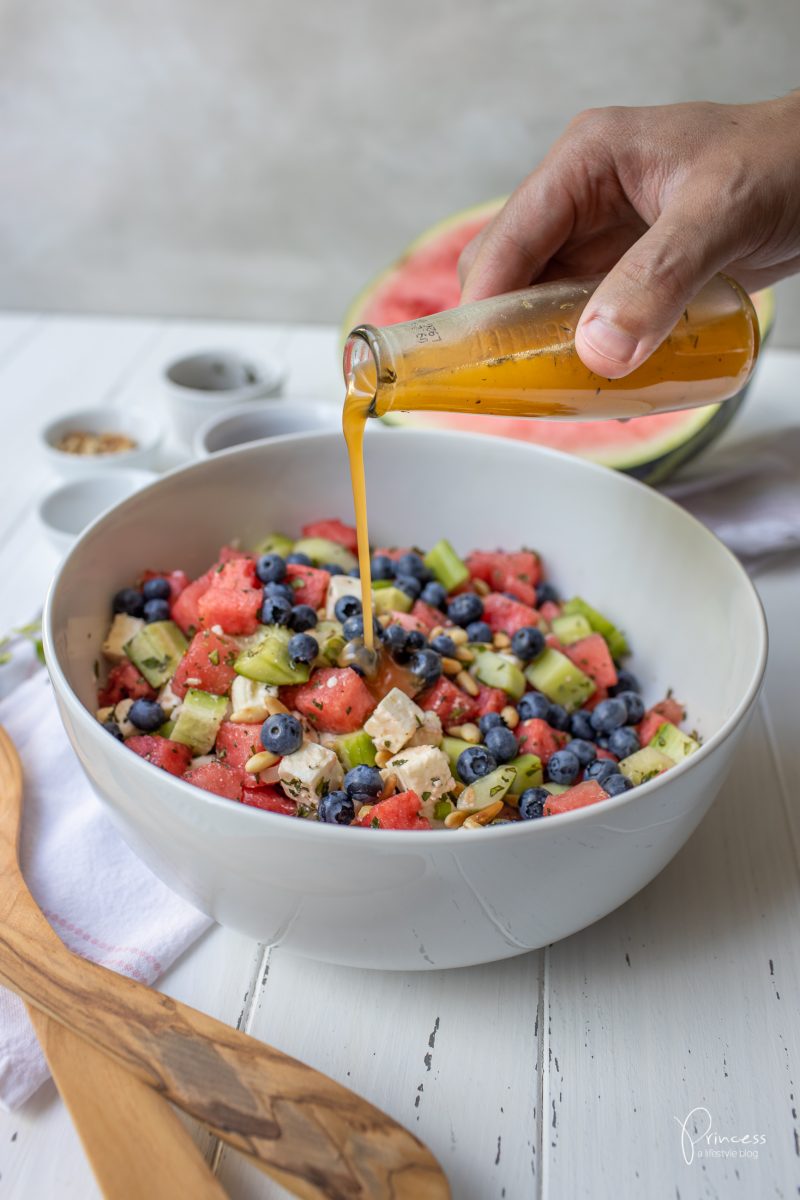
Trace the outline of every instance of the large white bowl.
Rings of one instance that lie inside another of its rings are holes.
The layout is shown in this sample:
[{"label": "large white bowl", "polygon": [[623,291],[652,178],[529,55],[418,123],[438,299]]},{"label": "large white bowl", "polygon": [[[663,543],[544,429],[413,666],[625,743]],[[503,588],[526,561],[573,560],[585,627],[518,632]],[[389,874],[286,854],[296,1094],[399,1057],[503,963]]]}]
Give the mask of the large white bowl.
[{"label": "large white bowl", "polygon": [[145,567],[205,570],[219,545],[239,535],[246,546],[274,529],[295,532],[311,518],[352,513],[344,451],[338,434],[299,435],[241,447],[168,475],[116,507],[87,530],[65,560],[49,594],[44,615],[44,644],[62,718],[91,782],[127,841],[160,878],[223,924],[311,957],[344,964],[403,969],[462,966],[512,956],[566,936],[610,912],[650,881],[686,841],[718,793],[762,680],[767,642],[763,613],[753,588],[739,564],[713,536],[671,502],[620,474],[537,447],[468,435],[399,430],[393,437],[368,437],[367,466],[373,542],[428,545],[442,535],[460,548],[532,545],[542,551],[558,586],[583,595],[623,624],[637,653],[631,663],[654,701],[670,687],[689,707],[689,724],[703,734],[703,749],[668,774],[622,796],[566,815],[478,831],[382,832],[323,825],[270,814],[202,792],[135,756],[107,734],[94,719],[95,664],[107,626],[110,596]]}]

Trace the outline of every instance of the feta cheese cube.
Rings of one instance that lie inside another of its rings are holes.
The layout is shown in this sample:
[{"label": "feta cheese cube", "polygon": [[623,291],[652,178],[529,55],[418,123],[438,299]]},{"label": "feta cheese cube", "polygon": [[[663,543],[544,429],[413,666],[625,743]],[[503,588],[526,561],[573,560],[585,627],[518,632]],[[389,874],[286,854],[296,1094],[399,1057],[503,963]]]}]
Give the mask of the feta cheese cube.
[{"label": "feta cheese cube", "polygon": [[343,770],[337,756],[333,751],[318,744],[304,741],[300,749],[292,754],[284,756],[278,765],[278,777],[285,794],[291,799],[311,807],[316,807],[321,797],[329,791],[337,789],[343,783]]},{"label": "feta cheese cube", "polygon": [[409,743],[411,739],[424,724],[425,713],[407,695],[397,688],[392,688],[376,707],[364,726],[365,731],[372,737],[377,750],[387,750],[393,754]]},{"label": "feta cheese cube", "polygon": [[141,731],[128,720],[128,713],[134,701],[130,698],[126,698],[117,703],[114,709],[113,719],[118,725],[124,739],[137,735]]},{"label": "feta cheese cube", "polygon": [[102,646],[102,652],[105,658],[114,663],[122,661],[126,656],[124,652],[124,645],[134,637],[145,625],[144,620],[124,613],[116,613]]},{"label": "feta cheese cube", "polygon": [[412,747],[425,745],[440,746],[443,739],[443,733],[441,721],[437,713],[423,709],[423,723],[406,745]]},{"label": "feta cheese cube", "polygon": [[448,758],[441,749],[428,745],[414,747],[407,747],[391,758],[381,773],[385,779],[391,774],[395,775],[402,790],[413,790],[423,800],[423,812],[429,816],[433,805],[456,785],[451,773]]},{"label": "feta cheese cube", "polygon": [[266,703],[268,698],[278,696],[278,688],[271,686],[237,675],[232,684],[230,696],[232,708],[231,721],[242,723],[253,723],[266,720],[270,713]]},{"label": "feta cheese cube", "polygon": [[165,683],[160,690],[157,698],[160,705],[167,717],[171,717],[176,714],[176,710],[182,705],[182,701],[174,692],[171,687],[171,680]]},{"label": "feta cheese cube", "polygon": [[335,607],[338,600],[344,596],[354,596],[361,600],[361,580],[345,575],[335,575],[330,578],[326,596],[326,618],[335,620]]}]

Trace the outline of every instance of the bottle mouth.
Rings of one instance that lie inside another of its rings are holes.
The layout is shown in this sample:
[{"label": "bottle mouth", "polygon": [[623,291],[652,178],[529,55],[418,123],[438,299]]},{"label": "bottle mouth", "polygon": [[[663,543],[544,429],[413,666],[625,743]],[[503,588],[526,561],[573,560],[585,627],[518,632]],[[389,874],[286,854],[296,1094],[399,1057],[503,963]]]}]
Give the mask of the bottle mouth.
[{"label": "bottle mouth", "polygon": [[343,360],[343,371],[348,395],[363,398],[366,402],[368,417],[378,416],[377,402],[379,383],[384,382],[381,378],[380,345],[379,331],[372,325],[362,325],[353,329],[348,336],[344,349]]}]

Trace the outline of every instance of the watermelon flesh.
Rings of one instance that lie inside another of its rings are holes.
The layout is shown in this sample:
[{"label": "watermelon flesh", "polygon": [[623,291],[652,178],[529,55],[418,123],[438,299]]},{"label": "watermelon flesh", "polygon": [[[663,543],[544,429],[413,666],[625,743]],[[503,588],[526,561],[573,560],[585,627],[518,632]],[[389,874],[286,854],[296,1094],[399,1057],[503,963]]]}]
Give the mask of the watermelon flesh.
[{"label": "watermelon flesh", "polygon": [[[384,419],[386,423],[481,433],[544,445],[619,469],[650,483],[660,483],[717,437],[729,423],[746,395],[747,387],[725,403],[625,420],[561,421],[435,412],[393,413]],[[461,298],[457,266],[460,254],[469,241],[486,226],[504,203],[501,199],[447,218],[423,235],[354,302],[345,319],[345,332],[360,324],[386,325],[416,319],[457,306]],[[762,344],[774,321],[774,293],[768,288],[752,297],[760,322]]]}]

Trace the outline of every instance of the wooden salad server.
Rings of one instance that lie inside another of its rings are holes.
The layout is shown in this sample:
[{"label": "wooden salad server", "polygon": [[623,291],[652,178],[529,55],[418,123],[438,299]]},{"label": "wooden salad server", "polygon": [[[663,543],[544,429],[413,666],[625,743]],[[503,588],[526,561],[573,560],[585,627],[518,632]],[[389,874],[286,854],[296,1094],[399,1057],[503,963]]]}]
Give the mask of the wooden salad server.
[{"label": "wooden salad server", "polygon": [[283,1053],[169,997],[72,954],[51,929],[27,889],[18,866],[17,849],[21,809],[21,777],[18,759],[8,736],[0,728],[0,981],[41,1012],[97,1049],[243,1153],[295,1195],[316,1200],[449,1200],[450,1190],[442,1168],[426,1146],[386,1114],[330,1078]]}]

